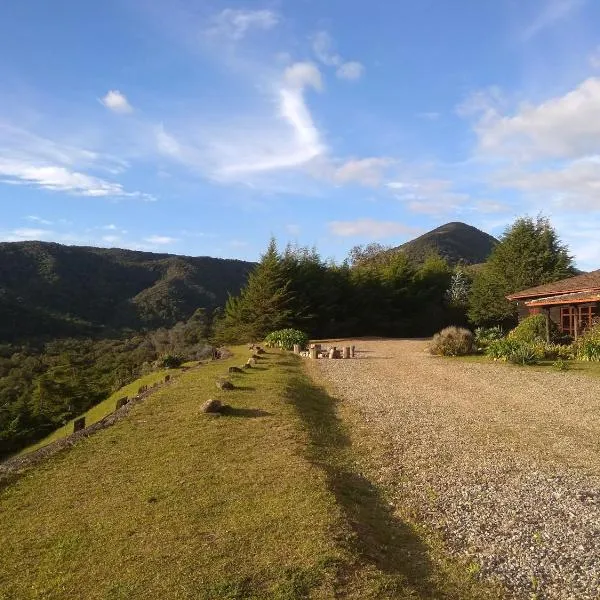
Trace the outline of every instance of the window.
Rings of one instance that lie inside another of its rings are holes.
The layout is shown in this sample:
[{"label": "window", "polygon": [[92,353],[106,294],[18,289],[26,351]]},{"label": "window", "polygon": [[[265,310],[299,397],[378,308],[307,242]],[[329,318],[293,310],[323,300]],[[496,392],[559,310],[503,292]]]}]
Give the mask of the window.
[{"label": "window", "polygon": [[590,327],[594,319],[599,316],[598,304],[591,304],[589,305],[582,305],[575,307],[567,306],[561,307],[561,317],[560,321],[561,331],[571,336],[575,336],[575,327],[577,324],[577,332],[580,333]]}]

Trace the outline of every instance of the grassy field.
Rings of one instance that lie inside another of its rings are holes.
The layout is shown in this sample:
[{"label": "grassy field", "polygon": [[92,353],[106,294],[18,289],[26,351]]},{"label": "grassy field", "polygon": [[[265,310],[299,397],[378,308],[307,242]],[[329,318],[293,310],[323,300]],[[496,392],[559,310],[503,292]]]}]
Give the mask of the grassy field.
[{"label": "grassy field", "polygon": [[[80,416],[85,416],[86,420],[86,427],[99,421],[106,416],[114,412],[116,401],[121,398],[126,396],[130,398],[136,395],[139,388],[143,385],[151,386],[155,383],[164,381],[165,374],[170,374],[174,377],[180,370],[178,369],[156,371],[148,374],[121,388],[112,394],[105,400],[94,406]],[[75,419],[72,419],[63,426],[59,428],[38,442],[20,451],[19,454],[25,454],[38,449],[50,443],[67,436],[73,432],[73,423]]]},{"label": "grassy field", "polygon": [[[58,599],[262,599],[283,600],[348,598],[353,599],[498,599],[500,594],[474,579],[466,566],[445,560],[439,548],[431,547],[418,529],[394,516],[381,492],[356,466],[351,440],[337,412],[336,402],[307,378],[298,357],[271,352],[253,369],[232,377],[237,389],[219,393],[214,383],[230,366],[243,363],[248,351],[237,349],[233,358],[188,371],[135,407],[125,419],[55,456],[0,491],[0,596],[1,600]],[[199,408],[210,397],[222,399],[233,407],[225,417],[201,414]]]}]

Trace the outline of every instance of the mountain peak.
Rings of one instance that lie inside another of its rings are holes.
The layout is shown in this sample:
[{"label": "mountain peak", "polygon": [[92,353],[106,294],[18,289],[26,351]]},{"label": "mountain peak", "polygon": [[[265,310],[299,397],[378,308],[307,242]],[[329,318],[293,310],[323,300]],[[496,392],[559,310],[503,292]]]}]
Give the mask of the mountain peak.
[{"label": "mountain peak", "polygon": [[475,264],[485,262],[497,242],[496,238],[473,226],[462,222],[449,222],[434,229],[396,248],[406,253],[414,262],[422,262],[432,253],[437,253],[444,258],[451,264],[463,263],[468,264]]}]

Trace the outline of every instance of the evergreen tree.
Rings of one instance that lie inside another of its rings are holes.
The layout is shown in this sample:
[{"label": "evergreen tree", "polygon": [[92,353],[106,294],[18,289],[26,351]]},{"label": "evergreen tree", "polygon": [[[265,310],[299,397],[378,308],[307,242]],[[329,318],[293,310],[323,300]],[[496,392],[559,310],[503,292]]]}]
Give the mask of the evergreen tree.
[{"label": "evergreen tree", "polygon": [[528,217],[518,219],[512,226],[508,228],[479,273],[475,277],[470,296],[468,316],[473,323],[480,324],[508,323],[516,321],[516,306],[504,298],[510,294],[531,287],[548,283],[572,276],[575,272],[572,259],[567,248],[559,239],[547,218],[539,216],[535,219]]},{"label": "evergreen tree", "polygon": [[288,288],[290,284],[282,258],[277,249],[275,240],[271,239],[267,250],[256,267],[249,276],[247,283],[237,297],[230,296],[225,307],[224,316],[216,326],[215,338],[222,343],[232,343],[262,340],[271,331],[292,325],[292,312],[290,308],[292,297]]}]

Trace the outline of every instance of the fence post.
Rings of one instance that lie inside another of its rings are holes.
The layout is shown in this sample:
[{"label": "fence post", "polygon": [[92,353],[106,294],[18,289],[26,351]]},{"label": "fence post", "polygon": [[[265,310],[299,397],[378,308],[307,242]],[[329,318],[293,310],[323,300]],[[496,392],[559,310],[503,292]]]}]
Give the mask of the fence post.
[{"label": "fence post", "polygon": [[73,432],[76,432],[85,429],[85,417],[81,417],[77,419],[76,419],[73,424]]}]

